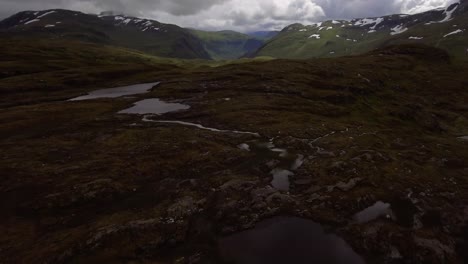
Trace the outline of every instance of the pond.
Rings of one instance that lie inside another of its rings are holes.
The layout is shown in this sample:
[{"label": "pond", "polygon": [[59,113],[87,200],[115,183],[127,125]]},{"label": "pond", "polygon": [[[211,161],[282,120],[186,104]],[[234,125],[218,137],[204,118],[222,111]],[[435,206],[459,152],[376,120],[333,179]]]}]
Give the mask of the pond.
[{"label": "pond", "polygon": [[147,93],[155,86],[159,85],[161,82],[154,82],[152,83],[148,83],[132,85],[119,87],[96,90],[91,92],[86,95],[77,97],[69,100],[70,101],[76,101],[89,100],[103,98],[114,98],[131,95]]},{"label": "pond", "polygon": [[343,239],[334,234],[326,232],[321,225],[310,220],[294,217],[288,217],[280,216],[258,223],[255,228],[223,238],[219,242],[219,253],[221,258],[227,263],[256,264],[272,264],[281,263],[308,264],[312,263],[317,264],[361,264],[365,262]]},{"label": "pond", "polygon": [[176,103],[170,103],[162,101],[156,98],[152,99],[146,99],[135,103],[134,106],[119,112],[121,114],[142,114],[140,115],[149,114],[162,114],[177,111],[190,109],[190,106],[182,104]]}]

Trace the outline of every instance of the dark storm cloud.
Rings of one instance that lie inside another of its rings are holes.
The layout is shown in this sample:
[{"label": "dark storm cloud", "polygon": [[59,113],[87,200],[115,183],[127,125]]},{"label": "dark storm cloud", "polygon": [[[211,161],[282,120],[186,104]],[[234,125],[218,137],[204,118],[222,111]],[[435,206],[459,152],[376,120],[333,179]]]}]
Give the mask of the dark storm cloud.
[{"label": "dark storm cloud", "polygon": [[328,19],[349,19],[359,17],[373,17],[397,13],[414,13],[446,5],[455,0],[0,0],[0,18],[25,10],[39,10],[55,8],[73,9],[89,13],[97,13],[110,10],[136,16],[151,18],[164,22],[178,24],[182,26],[214,30],[223,29],[231,29],[243,31],[270,29],[280,29],[289,24],[297,22],[306,24]]}]

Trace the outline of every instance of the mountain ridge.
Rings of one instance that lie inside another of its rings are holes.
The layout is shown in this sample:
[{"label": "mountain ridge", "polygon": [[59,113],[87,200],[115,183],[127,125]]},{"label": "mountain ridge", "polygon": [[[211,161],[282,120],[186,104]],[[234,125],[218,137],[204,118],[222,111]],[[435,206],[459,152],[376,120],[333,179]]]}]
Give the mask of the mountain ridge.
[{"label": "mountain ridge", "polygon": [[291,58],[334,57],[361,54],[387,45],[407,43],[420,43],[443,48],[456,56],[463,55],[466,51],[465,43],[468,38],[466,31],[468,27],[468,22],[466,15],[468,8],[468,1],[464,0],[450,5],[445,8],[436,9],[413,15],[397,14],[379,17],[365,18],[358,18],[350,20],[329,20],[309,25],[304,25],[297,23],[287,26],[275,37],[269,41],[250,57],[261,56],[269,56],[279,58]]},{"label": "mountain ridge", "polygon": [[75,11],[59,9],[51,9],[53,10],[33,11],[26,11],[18,13],[0,22],[0,29],[5,36],[23,36],[45,38],[54,38],[71,39],[117,46],[139,50],[153,55],[186,59],[210,59],[209,54],[203,49],[203,45],[200,40],[196,38],[186,30],[178,26],[174,25],[161,23],[157,21],[124,16],[119,15],[115,16],[108,16],[90,15]]},{"label": "mountain ridge", "polygon": [[462,57],[466,52],[468,21],[466,14],[468,10],[468,1],[462,0],[448,6],[412,15],[396,14],[379,17],[359,18],[348,20],[329,20],[308,25],[294,23],[277,32],[273,31],[261,31],[244,34],[230,30],[224,30],[212,32],[186,28],[153,20],[106,12],[97,15],[62,9],[55,9],[39,11],[24,11],[0,21],[0,37],[9,37],[22,36],[54,39],[59,38],[77,40],[138,50],[155,56],[185,59],[224,60],[245,57],[266,57],[296,59],[305,59],[315,57],[335,57],[362,54],[389,45],[412,43],[419,43],[445,49],[453,56]]},{"label": "mountain ridge", "polygon": [[262,45],[265,40],[257,38],[238,32],[227,30],[212,32],[183,28],[176,25],[163,23],[153,20],[118,14],[116,15],[112,12],[104,12],[99,15],[87,14],[76,11],[60,9],[53,9],[40,11],[24,11],[0,21],[0,32],[2,37],[17,36],[23,36],[45,38],[63,38],[128,48],[138,50],[155,56],[188,59],[236,59],[248,53],[252,53]]}]

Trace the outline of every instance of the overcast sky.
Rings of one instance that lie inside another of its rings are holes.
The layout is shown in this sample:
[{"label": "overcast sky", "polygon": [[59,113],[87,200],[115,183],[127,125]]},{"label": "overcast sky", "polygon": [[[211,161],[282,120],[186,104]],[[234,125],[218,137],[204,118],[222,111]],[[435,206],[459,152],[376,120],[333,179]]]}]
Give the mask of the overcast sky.
[{"label": "overcast sky", "polygon": [[0,0],[0,18],[4,18],[17,12],[27,10],[38,10],[58,8],[77,10],[89,13],[98,13],[102,11],[111,10],[134,16],[154,19],[166,23],[173,23],[181,26],[212,30],[230,29],[244,32],[262,30],[279,30],[288,25],[296,22],[307,24],[329,19],[347,19],[361,17],[372,17],[398,13],[416,13],[439,7],[445,6],[457,0]]}]

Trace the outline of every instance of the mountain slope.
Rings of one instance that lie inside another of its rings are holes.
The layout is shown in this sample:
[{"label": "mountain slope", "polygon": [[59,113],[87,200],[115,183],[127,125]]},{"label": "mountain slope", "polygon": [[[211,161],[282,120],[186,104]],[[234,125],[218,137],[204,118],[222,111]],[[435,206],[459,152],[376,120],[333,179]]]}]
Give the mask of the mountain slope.
[{"label": "mountain slope", "polygon": [[173,25],[165,24],[152,20],[117,15],[100,16],[85,14],[80,12],[64,10],[47,10],[37,12],[28,11],[19,13],[8,18],[0,22],[0,36],[4,37],[21,36],[58,39],[71,39],[123,47],[134,49],[158,56],[189,59],[210,59],[210,56],[203,46],[202,42],[186,29]]},{"label": "mountain slope", "polygon": [[468,40],[468,25],[467,10],[468,2],[465,0],[445,8],[433,10],[423,13],[412,15],[395,15],[373,18],[356,19],[349,21],[339,20],[327,21],[306,26],[299,24],[294,24],[287,27],[252,56],[270,56],[280,58],[300,58],[323,57],[332,57],[359,54],[388,45],[406,43],[418,43],[425,44],[446,49],[452,55],[460,57],[465,56]]},{"label": "mountain slope", "polygon": [[211,32],[196,30],[191,30],[192,34],[193,34],[203,42],[204,47],[208,52],[213,59],[236,59],[246,54],[254,52],[260,48],[264,43],[264,41],[248,35],[233,31],[227,31]]}]

